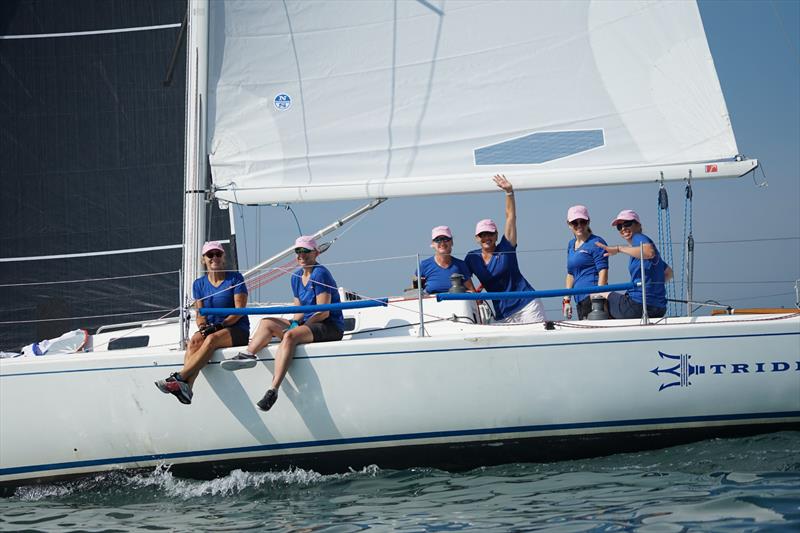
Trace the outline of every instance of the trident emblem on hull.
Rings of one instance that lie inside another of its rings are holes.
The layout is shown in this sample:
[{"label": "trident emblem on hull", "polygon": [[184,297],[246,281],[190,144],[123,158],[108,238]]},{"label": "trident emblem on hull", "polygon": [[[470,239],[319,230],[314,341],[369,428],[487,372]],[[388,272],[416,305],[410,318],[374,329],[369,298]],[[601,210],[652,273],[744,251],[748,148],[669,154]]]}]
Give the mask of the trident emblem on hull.
[{"label": "trident emblem on hull", "polygon": [[687,387],[692,384],[688,379],[693,375],[705,374],[705,366],[701,365],[693,365],[688,362],[691,356],[687,354],[673,355],[668,354],[658,351],[660,357],[668,363],[673,360],[677,363],[673,366],[668,368],[661,368],[657,367],[649,371],[658,376],[669,378],[669,376],[674,376],[674,380],[668,383],[662,383],[658,390],[660,391],[673,386]]}]

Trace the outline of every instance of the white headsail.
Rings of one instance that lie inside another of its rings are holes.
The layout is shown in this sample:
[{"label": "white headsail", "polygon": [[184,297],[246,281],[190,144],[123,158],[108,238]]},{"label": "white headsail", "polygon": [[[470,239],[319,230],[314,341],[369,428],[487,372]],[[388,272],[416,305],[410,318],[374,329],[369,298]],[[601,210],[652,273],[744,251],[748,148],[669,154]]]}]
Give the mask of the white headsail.
[{"label": "white headsail", "polygon": [[691,169],[694,178],[740,176],[758,165],[756,161],[736,161],[737,147],[696,4],[688,1],[383,1],[258,1],[210,2],[209,57],[208,144],[216,197],[240,203],[288,202],[473,192],[495,188],[487,176],[500,171],[512,177],[518,190],[649,181],[685,178]]}]

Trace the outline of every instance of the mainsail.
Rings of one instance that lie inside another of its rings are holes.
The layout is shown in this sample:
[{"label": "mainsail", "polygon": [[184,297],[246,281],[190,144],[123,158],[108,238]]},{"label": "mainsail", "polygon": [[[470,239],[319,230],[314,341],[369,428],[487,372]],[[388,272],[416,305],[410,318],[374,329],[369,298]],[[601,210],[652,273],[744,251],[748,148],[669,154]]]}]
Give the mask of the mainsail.
[{"label": "mainsail", "polygon": [[208,146],[216,197],[240,203],[288,202],[475,192],[494,188],[487,176],[498,171],[511,175],[518,190],[678,179],[739,176],[755,168],[757,161],[741,161],[696,3],[685,1],[388,1],[287,1],[283,2],[215,1],[209,5]]}]

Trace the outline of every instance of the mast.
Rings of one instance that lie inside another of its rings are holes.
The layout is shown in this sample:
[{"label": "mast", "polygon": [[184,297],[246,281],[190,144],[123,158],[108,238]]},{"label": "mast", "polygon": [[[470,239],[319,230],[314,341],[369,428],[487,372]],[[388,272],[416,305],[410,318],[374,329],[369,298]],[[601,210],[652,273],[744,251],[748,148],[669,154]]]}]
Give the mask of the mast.
[{"label": "mast", "polygon": [[206,129],[207,60],[208,36],[208,0],[189,0],[188,10],[187,66],[186,89],[185,185],[183,235],[183,288],[187,299],[191,297],[192,284],[198,275],[200,246],[205,239],[205,214],[207,163],[206,145],[205,141]]}]

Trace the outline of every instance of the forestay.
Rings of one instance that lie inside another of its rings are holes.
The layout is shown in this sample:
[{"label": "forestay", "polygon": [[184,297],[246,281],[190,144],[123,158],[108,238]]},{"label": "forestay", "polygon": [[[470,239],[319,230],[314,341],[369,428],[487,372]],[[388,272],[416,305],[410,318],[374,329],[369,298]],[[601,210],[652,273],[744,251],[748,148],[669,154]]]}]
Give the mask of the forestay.
[{"label": "forestay", "polygon": [[691,169],[694,178],[739,176],[757,166],[757,161],[734,161],[738,148],[695,2],[603,1],[589,2],[399,1],[292,1],[280,2],[227,1],[210,3],[208,144],[216,197],[241,203],[289,202],[454,193],[495,189],[488,176],[499,171],[513,177],[516,189],[608,184],[685,178]]}]

